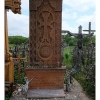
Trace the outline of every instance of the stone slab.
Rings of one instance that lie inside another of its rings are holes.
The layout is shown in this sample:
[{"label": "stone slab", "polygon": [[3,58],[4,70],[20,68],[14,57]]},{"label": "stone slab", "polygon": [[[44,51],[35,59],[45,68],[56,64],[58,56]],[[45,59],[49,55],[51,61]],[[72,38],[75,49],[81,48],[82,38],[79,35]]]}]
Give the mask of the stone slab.
[{"label": "stone slab", "polygon": [[8,100],[27,100],[25,96],[23,95],[19,95],[21,96],[13,96]]},{"label": "stone slab", "polygon": [[41,68],[43,69],[39,68],[28,68],[30,69],[25,69],[25,74],[29,81],[33,76],[34,78],[29,84],[29,90],[32,89],[63,89],[64,79],[64,77],[66,70],[65,68]]},{"label": "stone slab", "polygon": [[64,98],[65,97],[64,90],[62,89],[30,89],[32,90],[28,90],[27,97],[27,98],[31,98],[38,99],[36,98],[41,99],[55,98]]}]

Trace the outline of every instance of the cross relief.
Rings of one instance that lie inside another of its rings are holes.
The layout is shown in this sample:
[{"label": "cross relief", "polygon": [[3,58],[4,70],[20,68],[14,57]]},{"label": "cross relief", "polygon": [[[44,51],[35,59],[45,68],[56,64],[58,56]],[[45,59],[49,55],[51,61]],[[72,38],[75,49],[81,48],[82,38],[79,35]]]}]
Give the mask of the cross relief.
[{"label": "cross relief", "polygon": [[[40,33],[42,30],[43,33],[43,36],[41,37],[43,37],[41,41],[39,42],[44,42],[45,41],[50,42],[50,38],[49,35],[51,32],[54,26],[54,21],[52,19],[54,18],[50,19],[48,18],[53,16],[50,14],[52,13],[45,11],[47,12],[44,12],[40,13],[40,15],[42,19],[39,19],[38,23],[39,23],[38,29],[39,27]],[[48,28],[50,28],[50,31],[48,31]],[[43,32],[42,29],[42,27],[43,28]]]}]

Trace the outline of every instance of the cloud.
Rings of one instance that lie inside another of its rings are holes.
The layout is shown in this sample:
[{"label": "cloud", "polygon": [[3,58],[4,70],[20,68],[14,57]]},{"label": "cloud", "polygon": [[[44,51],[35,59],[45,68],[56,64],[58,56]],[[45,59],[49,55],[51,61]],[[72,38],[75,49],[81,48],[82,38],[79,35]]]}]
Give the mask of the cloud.
[{"label": "cloud", "polygon": [[[64,3],[63,7],[64,7],[62,14],[62,29],[64,30],[68,30],[72,32],[78,32],[78,26],[81,24],[84,28],[84,26],[88,26],[85,28],[89,28],[88,27],[89,20],[91,22],[93,27],[95,27],[95,13],[91,14],[93,15],[87,15],[89,14],[81,15],[80,17],[80,13],[77,11],[86,11],[87,9],[91,9],[90,8],[95,6],[94,1],[95,0],[80,0],[82,1],[78,0],[63,0],[63,5]],[[8,31],[9,33],[7,34],[12,35],[20,35],[28,37],[29,35],[29,16],[27,15],[22,15],[24,14],[18,15],[20,14],[13,14],[10,10],[8,13]],[[21,8],[22,6],[22,11],[25,10],[27,11],[29,8],[29,0],[24,0],[20,1],[22,2]],[[73,22],[70,23],[70,21],[72,21],[73,19]],[[70,10],[69,7],[66,7],[69,6],[70,6]],[[73,26],[70,25],[73,24]],[[65,6],[66,4],[67,6]]]},{"label": "cloud", "polygon": [[62,17],[63,21],[65,19],[76,19],[77,17],[77,12],[69,12],[65,10],[63,10],[62,13]]},{"label": "cloud", "polygon": [[78,32],[78,27],[77,26],[73,27],[68,24],[67,21],[62,21],[62,30],[68,30],[74,33]]},{"label": "cloud", "polygon": [[71,9],[76,10],[80,12],[83,12],[90,9],[92,6],[94,9],[95,5],[95,0],[63,0],[63,4],[64,4],[71,7]]},{"label": "cloud", "polygon": [[[71,19],[67,20],[63,20],[62,23],[62,30],[68,30],[74,33],[77,33],[78,31],[78,27],[80,24],[83,28],[81,29],[85,30],[88,29],[89,25],[89,22],[91,22],[91,29],[94,30],[96,29],[95,25],[96,27],[96,16],[95,11],[93,14],[89,15],[85,15],[78,17],[77,16],[77,20],[76,18],[74,22],[72,22],[68,21],[73,19],[70,17],[69,18]],[[86,33],[88,32],[84,32],[82,33]],[[71,16],[70,14],[69,16]],[[73,11],[73,13],[74,13],[74,12]],[[70,24],[70,25],[69,26],[69,24]],[[74,25],[71,25],[72,24]],[[96,32],[95,33],[96,35]]]},{"label": "cloud", "polygon": [[88,24],[90,21],[92,25],[94,28],[96,24],[96,19],[95,12],[91,15],[87,15],[81,16],[76,20],[76,24],[81,24],[83,26],[89,25]]},{"label": "cloud", "polygon": [[8,14],[8,33],[9,37],[11,35],[18,35],[27,36],[28,38],[29,34],[29,16],[24,15],[14,14],[11,12],[6,13]]},{"label": "cloud", "polygon": [[24,9],[29,9],[29,0],[21,0],[21,8]]}]

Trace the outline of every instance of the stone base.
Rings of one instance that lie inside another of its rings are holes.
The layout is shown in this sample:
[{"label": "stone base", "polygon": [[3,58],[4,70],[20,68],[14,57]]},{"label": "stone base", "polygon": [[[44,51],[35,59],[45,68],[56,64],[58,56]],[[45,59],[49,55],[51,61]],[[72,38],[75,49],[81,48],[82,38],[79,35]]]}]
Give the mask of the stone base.
[{"label": "stone base", "polygon": [[27,94],[27,98],[41,99],[55,98],[64,98],[65,96],[63,89],[34,89],[32,90],[28,90]]},{"label": "stone base", "polygon": [[38,69],[34,68],[30,69],[31,68],[27,68],[26,70],[25,68],[26,77],[30,80],[33,76],[34,78],[29,84],[29,90],[32,89],[63,89],[64,79],[64,75],[66,71],[65,68],[36,68]]}]

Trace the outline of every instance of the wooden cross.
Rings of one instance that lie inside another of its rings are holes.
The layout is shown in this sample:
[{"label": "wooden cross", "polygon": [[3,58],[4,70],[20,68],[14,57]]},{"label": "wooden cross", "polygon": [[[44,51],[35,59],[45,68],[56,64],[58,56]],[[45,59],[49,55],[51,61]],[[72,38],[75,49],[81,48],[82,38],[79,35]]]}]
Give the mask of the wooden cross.
[{"label": "wooden cross", "polygon": [[[92,32],[97,32],[95,30],[91,30],[91,22],[89,22],[89,29],[87,30],[82,30],[85,31],[89,32],[90,35],[91,33]],[[90,36],[89,38],[89,43],[90,41]]]},{"label": "wooden cross", "polygon": [[26,58],[20,58],[20,52],[18,52],[18,58],[13,58],[13,60],[18,60],[18,79],[20,79],[20,61],[22,60],[26,60]]}]

